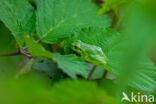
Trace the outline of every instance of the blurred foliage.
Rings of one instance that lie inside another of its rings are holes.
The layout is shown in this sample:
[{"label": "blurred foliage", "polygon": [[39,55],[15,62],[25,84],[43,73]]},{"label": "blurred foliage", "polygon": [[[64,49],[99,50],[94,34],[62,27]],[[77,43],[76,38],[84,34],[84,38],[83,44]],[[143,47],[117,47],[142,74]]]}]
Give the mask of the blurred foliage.
[{"label": "blurred foliage", "polygon": [[[156,0],[94,0],[94,3],[89,0],[39,0],[18,0],[1,0],[0,3],[0,81],[0,104],[74,104],[122,104],[121,99],[124,91],[130,97],[131,92],[143,94],[156,94],[156,50],[156,4]],[[123,104],[133,104],[124,100]],[[143,104],[139,102],[135,104]],[[35,11],[37,15],[35,16]]]},{"label": "blurred foliage", "polygon": [[127,4],[131,1],[133,0],[105,0],[103,4],[101,9],[99,10],[98,14],[101,15],[103,13],[110,12],[108,11],[113,10],[117,15],[118,13],[118,11],[121,6],[125,6]]},{"label": "blurred foliage", "polygon": [[75,103],[77,104],[81,103],[86,104],[117,104],[117,101],[113,98],[109,96],[106,92],[97,87],[98,86],[94,83],[80,80],[75,82],[70,80],[67,80],[56,84],[52,87],[50,87],[46,81],[39,76],[37,76],[33,75],[33,77],[31,76],[23,77],[19,79],[10,78],[0,79],[1,83],[0,84],[0,91],[1,93],[0,100],[1,98],[0,103],[5,104],[28,104],[26,103],[35,104],[68,104],[66,103],[71,104]]},{"label": "blurred foliage", "polygon": [[16,49],[16,42],[10,32],[4,25],[1,21],[0,23],[0,37],[1,35],[0,40],[0,50],[1,54],[3,52],[9,52],[17,50]]},{"label": "blurred foliage", "polygon": [[76,104],[84,103],[85,104],[117,104],[117,100],[116,102],[115,99],[111,97],[104,91],[98,88],[95,83],[83,81],[79,81],[75,82],[68,80],[66,81],[64,81],[58,84],[54,85],[52,92],[53,96],[52,96],[55,100],[54,99],[54,104],[56,103],[57,104],[67,104],[67,103],[71,104],[75,103]]}]

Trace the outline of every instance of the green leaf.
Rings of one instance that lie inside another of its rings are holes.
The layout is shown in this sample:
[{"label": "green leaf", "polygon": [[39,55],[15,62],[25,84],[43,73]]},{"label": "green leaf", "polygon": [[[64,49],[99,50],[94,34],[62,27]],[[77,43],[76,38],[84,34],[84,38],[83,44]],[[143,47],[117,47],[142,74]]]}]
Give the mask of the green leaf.
[{"label": "green leaf", "polygon": [[118,40],[120,36],[119,35],[118,33],[111,29],[107,28],[88,28],[86,29],[82,29],[81,31],[77,32],[74,34],[73,35],[73,36],[68,39],[65,44],[65,52],[68,54],[70,52],[70,48],[72,43],[77,40],[79,40],[83,42],[88,44],[97,46],[101,48],[104,52],[106,54],[110,51],[111,51],[114,46],[119,43],[119,40]]},{"label": "green leaf", "polygon": [[1,33],[0,38],[0,53],[12,52],[17,50],[16,47],[16,41],[15,41],[13,36],[12,36],[10,32],[4,25],[4,23],[3,25],[0,21],[0,35]]},{"label": "green leaf", "polygon": [[84,61],[80,58],[68,55],[61,55],[57,53],[55,54],[53,54],[53,59],[58,63],[58,67],[64,71],[62,72],[64,72],[72,78],[75,79],[77,78],[76,75],[81,75],[85,78],[87,78],[88,70],[87,66]]},{"label": "green leaf", "polygon": [[[140,90],[147,91],[153,91],[156,87],[156,67],[150,59],[146,57],[147,58],[141,58],[138,63],[135,61],[136,64],[131,68],[127,68],[133,65],[130,58],[127,64],[123,63],[122,64],[120,60],[119,62],[119,59],[122,60],[123,56],[122,52],[118,51],[119,49],[118,47],[117,50],[113,50],[113,51],[109,53],[108,57],[109,61],[109,65],[112,71],[112,73],[120,78],[123,73],[126,73],[124,76],[124,79],[125,77],[127,78],[123,80],[127,81],[126,82],[130,81],[129,83],[125,83],[128,85],[134,88],[136,88]],[[124,71],[120,68],[124,67],[124,69],[129,69],[126,71]],[[128,77],[127,73],[131,74],[132,74],[130,78]],[[127,60],[126,58],[124,61]],[[122,66],[122,67],[120,66],[121,64]],[[141,56],[144,57],[146,56]],[[126,65],[122,65],[124,64]]]},{"label": "green leaf", "polygon": [[137,75],[135,79],[137,79],[131,83],[131,85],[139,89],[147,91],[154,91],[152,90],[156,88],[156,68],[155,66],[150,59],[146,58],[144,59],[140,62],[140,64],[138,68],[139,71],[136,73]]},{"label": "green leaf", "polygon": [[[96,83],[91,82],[82,80],[78,81],[67,80],[54,84],[54,86],[50,86],[52,85],[47,82],[50,82],[46,80],[40,76],[36,76],[32,75],[34,76],[27,76],[17,79],[10,77],[0,78],[0,95],[1,103],[4,104],[28,104],[26,103],[33,104],[34,104],[35,101],[38,104],[120,104],[116,102],[116,99],[111,96],[110,96],[103,90],[97,87]],[[37,101],[35,100],[38,99]]]},{"label": "green leaf", "polygon": [[63,74],[62,70],[57,68],[57,64],[55,63],[51,60],[50,60],[43,58],[39,58],[35,59],[33,66],[32,64],[32,69],[36,71],[41,72],[49,76],[49,77],[53,77],[52,78],[53,83],[55,81],[57,81],[63,78],[64,72]]},{"label": "green leaf", "polygon": [[[105,75],[104,74],[106,70],[104,68],[98,67],[94,65],[90,64],[88,64],[89,73],[88,78],[88,79],[92,80],[103,79]],[[95,70],[94,71],[94,69],[95,69]]]},{"label": "green leaf", "polygon": [[11,31],[19,45],[22,46],[24,41],[22,35],[24,32],[30,35],[34,31],[35,27],[35,14],[34,10],[30,4],[29,4],[27,0],[1,0],[0,3],[0,21],[1,19],[4,23]]},{"label": "green leaf", "polygon": [[48,43],[58,43],[70,35],[73,31],[78,30],[82,28],[89,27],[106,27],[110,26],[110,22],[107,16],[98,16],[97,13],[98,8],[92,2],[92,0],[36,0],[37,2],[38,9],[37,10],[37,32],[39,37],[43,42]]},{"label": "green leaf", "polygon": [[100,89],[95,83],[82,80],[74,81],[70,80],[67,80],[63,81],[54,85],[52,90],[50,91],[52,95],[51,98],[52,96],[52,102],[55,104],[118,104],[116,100],[111,96],[108,95],[105,91]]},{"label": "green leaf", "polygon": [[[126,88],[127,85],[130,85],[136,88],[146,91],[153,91],[156,87],[156,83],[155,76],[156,76],[155,72],[156,68],[151,61],[150,62],[146,55],[148,54],[149,50],[151,47],[153,39],[155,36],[155,21],[152,16],[153,12],[150,11],[153,10],[149,8],[145,2],[135,0],[126,10],[125,16],[124,20],[126,25],[123,29],[122,32],[125,38],[124,37],[124,42],[121,42],[123,46],[119,46],[116,50],[116,52],[114,49],[114,55],[109,56],[111,57],[110,62],[112,63],[113,67],[112,67],[113,72],[117,72],[114,74],[118,74],[121,80],[120,87],[121,89]],[[110,54],[113,54],[113,50],[112,53]],[[118,50],[122,49],[121,50],[121,51]]]},{"label": "green leaf", "polygon": [[92,80],[96,79],[100,79],[103,78],[104,74],[106,70],[102,69],[104,68],[98,67],[97,67],[91,77]]},{"label": "green leaf", "polygon": [[[119,37],[120,37],[118,33],[111,29],[105,28],[86,28],[88,29],[83,29],[80,31],[76,33],[71,37],[69,38],[65,44],[65,53],[69,54],[68,53],[70,52],[70,48],[75,46],[72,45],[77,41],[79,40],[83,42],[80,43],[84,43],[83,47],[78,44],[77,44],[76,48],[77,46],[80,50],[81,51],[85,51],[85,54],[91,59],[88,61],[94,64],[104,68],[108,70],[110,70],[110,69],[106,63],[108,62],[103,62],[107,60],[107,58],[106,57],[109,52],[111,52],[116,45],[117,44],[119,44]],[[90,50],[89,53],[86,51]],[[83,48],[86,47],[88,48]],[[92,48],[95,47],[97,48]],[[80,51],[79,54],[81,53]],[[100,48],[100,52],[99,50]],[[91,56],[93,57],[90,57]],[[109,59],[108,60],[109,62]]]},{"label": "green leaf", "polygon": [[[125,42],[121,39],[122,37],[116,32],[111,29],[106,29],[108,28],[103,29],[99,28],[87,28],[89,29],[84,29],[79,32],[75,33],[73,36],[68,39],[65,45],[65,49],[66,53],[68,53],[70,52],[71,44],[78,40],[80,40],[83,42],[88,44],[97,46],[101,48],[106,55],[108,59],[108,65],[110,69],[113,74],[120,77],[120,75],[124,72],[120,69],[122,68],[118,66],[120,63],[123,56],[122,52],[123,54],[122,48],[125,44]],[[131,81],[129,85],[135,88],[139,88],[138,89],[151,91],[155,86],[156,81],[154,79],[156,74],[155,73],[156,68],[149,59],[145,59],[147,60],[142,60],[138,61],[142,64],[136,66],[137,69],[138,67],[138,72],[134,74],[133,73],[135,79],[131,79]],[[129,61],[128,61],[129,63],[127,64],[133,63]],[[132,71],[126,71],[130,73]],[[79,50],[82,51],[83,49]],[[140,86],[145,86],[143,87]],[[92,51],[91,53],[93,53]],[[144,57],[143,55],[142,57]],[[125,76],[126,78],[126,75]],[[138,78],[135,78],[136,77]]]},{"label": "green leaf", "polygon": [[36,42],[34,42],[36,41],[31,38],[28,38],[25,34],[24,38],[28,47],[28,50],[32,56],[37,57],[45,57],[51,59],[52,58],[52,54],[48,51],[45,50],[42,46],[42,45]]},{"label": "green leaf", "polygon": [[[23,76],[22,77],[17,79],[15,77],[14,79],[14,74],[10,75],[12,76],[6,76],[2,78],[0,75],[0,93],[1,91],[0,97],[1,101],[0,102],[2,104],[25,104],[29,103],[30,104],[34,104],[35,101],[38,104],[51,104],[51,94],[49,93],[50,91],[48,90],[50,86],[47,80],[40,75],[33,74],[29,75]],[[38,101],[35,100],[38,99]],[[47,87],[48,85],[49,87]]]}]

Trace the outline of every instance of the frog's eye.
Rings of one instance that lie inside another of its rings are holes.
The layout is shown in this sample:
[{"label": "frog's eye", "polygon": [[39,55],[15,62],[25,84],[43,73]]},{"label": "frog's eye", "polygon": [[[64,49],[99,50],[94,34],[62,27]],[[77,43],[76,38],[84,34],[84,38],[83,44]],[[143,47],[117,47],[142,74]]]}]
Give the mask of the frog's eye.
[{"label": "frog's eye", "polygon": [[78,46],[74,46],[75,49],[79,49],[79,47]]},{"label": "frog's eye", "polygon": [[81,51],[82,51],[78,46],[74,46],[75,49]]}]

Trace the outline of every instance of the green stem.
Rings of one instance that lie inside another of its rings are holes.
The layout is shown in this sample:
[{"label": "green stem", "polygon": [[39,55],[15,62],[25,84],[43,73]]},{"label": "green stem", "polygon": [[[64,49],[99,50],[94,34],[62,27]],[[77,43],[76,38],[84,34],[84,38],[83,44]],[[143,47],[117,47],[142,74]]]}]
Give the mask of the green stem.
[{"label": "green stem", "polygon": [[1,53],[0,56],[13,56],[20,55],[20,54],[17,50],[17,52],[5,53]]},{"label": "green stem", "polygon": [[96,69],[96,66],[94,66],[91,70],[89,74],[87,79],[90,80],[93,74]]},{"label": "green stem", "polygon": [[[28,46],[26,46],[20,49],[19,47],[18,51],[9,53],[0,53],[0,56],[12,56],[23,55],[29,58],[33,58],[32,57],[29,52],[24,52],[24,50],[28,49]],[[35,41],[38,43],[41,41],[39,40]]]},{"label": "green stem", "polygon": [[106,69],[104,72],[103,78],[106,78],[108,71]]}]

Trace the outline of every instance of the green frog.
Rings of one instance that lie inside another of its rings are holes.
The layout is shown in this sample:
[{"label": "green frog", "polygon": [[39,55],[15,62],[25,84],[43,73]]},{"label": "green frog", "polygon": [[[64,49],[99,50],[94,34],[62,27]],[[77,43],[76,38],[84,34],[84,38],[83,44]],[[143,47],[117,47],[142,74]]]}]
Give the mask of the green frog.
[{"label": "green frog", "polygon": [[81,57],[85,58],[85,60],[94,64],[101,67],[106,68],[104,69],[109,70],[109,68],[107,64],[108,62],[108,60],[102,49],[100,47],[93,45],[87,44],[79,40],[76,41],[72,43],[72,47],[71,47],[73,51],[77,52],[80,56],[81,54]]}]

